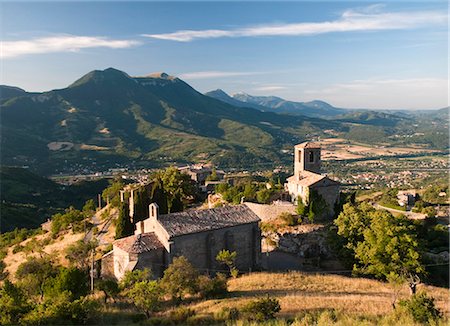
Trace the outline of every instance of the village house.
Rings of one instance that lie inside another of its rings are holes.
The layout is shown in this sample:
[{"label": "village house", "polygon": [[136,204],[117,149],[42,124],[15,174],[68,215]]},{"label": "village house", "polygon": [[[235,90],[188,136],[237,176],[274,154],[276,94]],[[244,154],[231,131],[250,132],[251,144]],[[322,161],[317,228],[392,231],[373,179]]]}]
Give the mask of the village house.
[{"label": "village house", "polygon": [[114,241],[113,246],[113,251],[105,256],[105,262],[110,261],[114,265],[109,267],[105,266],[104,271],[112,273],[119,281],[126,272],[136,269],[150,268],[155,277],[162,276],[163,272],[172,261],[174,257],[185,256],[195,268],[204,273],[220,271],[224,268],[215,260],[219,251],[225,249],[237,252],[236,267],[240,270],[252,270],[259,269],[261,265],[261,233],[258,223],[260,219],[246,205],[229,206],[203,210],[190,210],[182,212],[160,215],[157,203],[152,203],[149,207],[149,218],[136,223],[136,234]]},{"label": "village house", "polygon": [[[183,167],[178,168],[181,173],[184,173],[189,175],[193,181],[194,181],[200,185],[204,185],[207,179],[213,172],[213,167],[209,165],[205,165],[200,164],[196,165],[191,165]],[[215,172],[218,179],[219,180],[223,180],[225,173],[224,171],[220,170],[216,170]]]},{"label": "village house", "polygon": [[324,175],[321,174],[321,148],[317,143],[305,142],[294,146],[294,174],[288,178],[285,188],[291,197],[291,199],[295,204],[300,196],[303,202],[308,205],[311,191],[315,191],[324,199],[326,206],[321,217],[331,218],[334,214],[334,207],[339,198],[340,184]]}]

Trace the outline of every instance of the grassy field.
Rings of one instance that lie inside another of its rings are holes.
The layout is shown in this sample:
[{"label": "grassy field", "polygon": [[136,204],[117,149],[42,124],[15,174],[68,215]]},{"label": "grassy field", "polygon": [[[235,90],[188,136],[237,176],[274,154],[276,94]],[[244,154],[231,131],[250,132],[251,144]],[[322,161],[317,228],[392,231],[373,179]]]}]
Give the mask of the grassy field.
[{"label": "grassy field", "polygon": [[[224,307],[240,307],[256,297],[267,295],[273,296],[279,299],[281,306],[280,317],[293,317],[305,311],[309,311],[329,309],[335,309],[349,315],[360,316],[370,316],[375,317],[385,315],[393,310],[392,305],[396,292],[400,290],[398,298],[407,298],[409,294],[407,286],[397,288],[387,283],[361,278],[354,278],[335,275],[306,274],[301,272],[277,273],[270,273],[262,272],[243,276],[229,281],[229,297],[219,300],[210,300],[194,304],[190,306],[199,314],[215,314]],[[419,291],[423,290],[435,298],[436,304],[447,317],[449,313],[448,299],[450,294],[447,289],[423,285],[419,285]]]}]

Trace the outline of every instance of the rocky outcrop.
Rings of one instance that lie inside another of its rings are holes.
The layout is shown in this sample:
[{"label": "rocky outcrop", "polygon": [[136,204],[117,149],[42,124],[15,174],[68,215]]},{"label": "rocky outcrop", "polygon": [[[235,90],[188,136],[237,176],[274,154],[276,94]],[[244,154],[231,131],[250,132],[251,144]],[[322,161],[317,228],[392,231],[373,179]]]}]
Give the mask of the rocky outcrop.
[{"label": "rocky outcrop", "polygon": [[272,243],[276,243],[277,250],[297,255],[299,257],[307,259],[312,258],[332,258],[332,253],[327,242],[327,228],[323,225],[301,225],[296,227],[292,227],[284,230],[280,230],[276,232],[267,232],[262,235],[270,239]]}]

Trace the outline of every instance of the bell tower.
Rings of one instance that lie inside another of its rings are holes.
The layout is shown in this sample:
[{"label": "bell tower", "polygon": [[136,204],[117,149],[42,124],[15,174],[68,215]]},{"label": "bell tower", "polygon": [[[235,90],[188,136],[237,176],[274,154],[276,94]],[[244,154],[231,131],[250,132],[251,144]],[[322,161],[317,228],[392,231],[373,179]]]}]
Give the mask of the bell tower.
[{"label": "bell tower", "polygon": [[297,180],[299,180],[302,172],[307,171],[315,173],[320,174],[321,166],[321,150],[320,145],[314,143],[306,142],[296,145],[294,148],[294,175]]}]

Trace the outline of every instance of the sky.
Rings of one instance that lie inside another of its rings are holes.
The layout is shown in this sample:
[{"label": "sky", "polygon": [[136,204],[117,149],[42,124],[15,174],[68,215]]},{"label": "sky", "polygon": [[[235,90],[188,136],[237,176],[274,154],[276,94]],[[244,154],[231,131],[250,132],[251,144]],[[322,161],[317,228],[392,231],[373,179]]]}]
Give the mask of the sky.
[{"label": "sky", "polygon": [[114,67],[136,77],[162,71],[182,79],[202,93],[219,88],[230,94],[244,92],[253,95],[272,95],[295,101],[323,100],[337,107],[385,109],[434,109],[449,106],[448,75],[448,1],[335,1],[243,2],[236,1],[126,2],[111,1],[91,2],[36,2],[0,1],[1,84],[20,87],[28,91],[45,91],[66,87],[89,71]]}]

